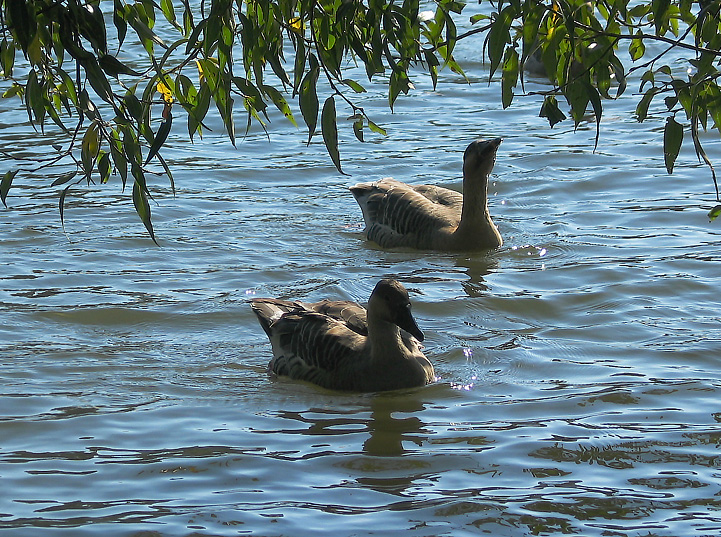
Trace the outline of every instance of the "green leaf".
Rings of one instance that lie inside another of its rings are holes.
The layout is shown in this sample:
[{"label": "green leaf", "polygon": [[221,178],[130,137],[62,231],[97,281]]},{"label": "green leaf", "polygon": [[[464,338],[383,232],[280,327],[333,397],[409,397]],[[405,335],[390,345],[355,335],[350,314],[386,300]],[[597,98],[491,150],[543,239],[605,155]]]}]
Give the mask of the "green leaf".
[{"label": "green leaf", "polygon": [[500,12],[497,17],[487,35],[488,49],[488,53],[490,61],[490,73],[489,77],[492,77],[501,62],[506,44],[510,42],[510,26],[516,9],[509,5]]},{"label": "green leaf", "polygon": [[656,34],[660,36],[665,34],[668,27],[668,18],[667,13],[670,6],[670,0],[652,0],[651,4],[652,6],[653,18],[655,26]]},{"label": "green leaf", "polygon": [[30,44],[37,30],[37,23],[35,13],[30,13],[30,8],[36,4],[19,0],[7,0],[4,4],[10,17],[9,24],[12,28],[13,32],[23,51],[27,51]]},{"label": "green leaf", "polygon": [[597,148],[600,135],[600,126],[603,110],[601,98],[598,90],[589,83],[585,82],[586,91],[588,95],[593,109],[596,122],[596,131],[594,147],[594,152]]},{"label": "green leaf", "polygon": [[[630,41],[629,48],[629,54],[633,62],[641,58],[645,53],[645,45],[642,37],[639,37]],[[637,33],[637,35],[641,34],[640,29]]]},{"label": "green leaf", "polygon": [[87,128],[81,144],[81,160],[83,169],[85,176],[89,179],[97,157],[99,152],[100,144],[100,140],[98,132],[98,127],[97,123],[93,123]]},{"label": "green leaf", "polygon": [[368,119],[368,125],[371,130],[372,131],[376,133],[380,134],[384,136],[387,136],[387,131],[383,128],[379,126],[372,121]]},{"label": "green leaf", "polygon": [[112,139],[110,143],[111,156],[117,173],[120,175],[124,190],[126,184],[128,171],[127,160],[123,152],[123,147],[119,132],[113,128],[112,135]]},{"label": "green leaf", "polygon": [[585,114],[589,101],[589,96],[586,90],[587,85],[579,80],[574,80],[568,84],[564,92],[569,105],[571,108],[571,115],[577,127],[581,121]]},{"label": "green leaf", "polygon": [[358,93],[362,93],[366,92],[365,88],[355,81],[350,79],[344,79],[343,78],[342,83],[350,87],[354,92]]},{"label": "green leaf", "polygon": [[336,112],[334,96],[327,98],[324,104],[321,115],[321,122],[322,134],[326,148],[334,164],[340,173],[345,175],[341,168],[338,146],[338,136],[336,120]]},{"label": "green leaf", "polygon": [[110,178],[111,172],[110,158],[110,154],[106,152],[101,150],[97,161],[98,171],[100,176],[100,180],[101,184],[106,184]]},{"label": "green leaf", "polygon": [[68,185],[61,193],[59,199],[59,210],[62,230],[65,231],[64,224],[64,202],[67,194],[69,190],[72,185]]},{"label": "green leaf", "polygon": [[364,124],[363,117],[359,116],[353,123],[353,130],[356,137],[360,142],[364,142],[364,138],[363,129]]},{"label": "green leaf", "polygon": [[15,170],[13,171],[9,171],[5,173],[0,181],[0,199],[5,207],[7,208],[6,198],[9,190],[12,184],[12,182],[19,170]]},{"label": "green leaf", "polygon": [[711,209],[708,214],[709,221],[711,222],[721,215],[721,205],[717,205]]},{"label": "green leaf", "polygon": [[92,87],[100,98],[109,103],[113,103],[113,94],[109,83],[105,75],[101,69],[95,57],[91,55],[90,57],[80,58],[78,60],[85,70],[89,82]]},{"label": "green leaf", "polygon": [[546,117],[549,122],[550,127],[552,127],[559,122],[567,118],[564,113],[558,108],[558,104],[556,98],[551,95],[544,97],[544,101],[539,114],[539,117]]},{"label": "green leaf", "polygon": [[165,17],[171,24],[176,25],[176,18],[173,4],[172,0],[160,0],[160,6],[162,11]]},{"label": "green leaf", "polygon": [[509,47],[506,51],[502,73],[502,104],[504,109],[511,105],[514,96],[513,91],[517,83],[519,72],[519,59],[518,52],[513,48]]},{"label": "green leaf", "polygon": [[6,78],[12,77],[15,57],[15,48],[14,43],[8,43],[7,38],[3,38],[0,44],[0,64],[2,76]]},{"label": "green leaf", "polygon": [[271,86],[265,85],[261,87],[261,88],[264,93],[270,97],[276,107],[293,125],[297,127],[297,123],[293,115],[288,103],[281,93],[275,88]]},{"label": "green leaf", "polygon": [[166,173],[168,177],[173,194],[175,197],[176,192],[174,180],[172,172],[165,160],[159,153],[158,158]]},{"label": "green leaf", "polygon": [[64,174],[63,174],[54,181],[51,185],[53,187],[61,185],[66,183],[72,179],[77,175],[77,170],[73,170],[75,171],[68,172]]},{"label": "green leaf", "polygon": [[133,27],[148,53],[152,54],[153,50],[153,44],[157,44],[164,48],[168,47],[161,38],[156,34],[150,28],[146,23],[142,21],[138,13],[136,3],[135,10],[131,10],[127,18],[129,23]]},{"label": "green leaf", "polygon": [[312,67],[304,77],[300,87],[299,103],[302,115],[309,130],[309,135],[307,143],[309,146],[312,137],[315,133],[319,108],[319,103],[317,95],[316,85],[319,75],[319,65],[313,54],[310,57]]},{"label": "green leaf", "polygon": [[172,126],[172,113],[170,105],[166,105],[163,114],[163,120],[154,138],[144,164],[147,165],[150,160],[156,155],[165,142]]},{"label": "green leaf", "polygon": [[113,21],[117,31],[118,45],[119,50],[124,41],[127,31],[127,27],[126,16],[125,12],[124,5],[120,0],[114,0],[114,8]]},{"label": "green leaf", "polygon": [[107,54],[100,57],[99,64],[100,68],[109,76],[117,78],[119,74],[126,74],[135,76],[139,76],[142,74],[135,71],[118,60],[112,55]]},{"label": "green leaf", "polygon": [[655,87],[651,87],[646,91],[644,95],[639,102],[637,106],[636,111],[637,120],[640,122],[644,121],[646,118],[648,113],[648,109],[653,98],[660,90]]},{"label": "green leaf", "polygon": [[666,168],[669,174],[673,173],[674,164],[679,153],[683,139],[683,126],[677,122],[673,117],[669,117],[667,120],[664,131],[664,157]]},{"label": "green leaf", "polygon": [[483,14],[478,14],[471,16],[470,19],[471,24],[474,24],[479,21],[484,20],[488,20],[490,16]]},{"label": "green leaf", "polygon": [[[137,176],[133,186],[132,198],[137,213],[144,225],[154,243],[157,245],[152,223],[150,207],[146,190],[147,190],[138,178]],[[144,175],[142,174],[142,170],[134,170],[134,172],[139,173],[142,177],[142,181],[144,184]]]},{"label": "green leaf", "polygon": [[133,119],[139,122],[141,121],[143,114],[143,108],[141,102],[132,92],[128,91],[124,97],[123,100],[126,109]]}]

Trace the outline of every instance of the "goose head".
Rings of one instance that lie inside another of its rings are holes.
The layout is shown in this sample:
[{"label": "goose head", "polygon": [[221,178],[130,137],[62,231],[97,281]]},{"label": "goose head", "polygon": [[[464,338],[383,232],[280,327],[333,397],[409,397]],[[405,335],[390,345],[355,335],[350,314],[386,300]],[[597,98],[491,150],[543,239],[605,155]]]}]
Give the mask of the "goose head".
[{"label": "goose head", "polygon": [[497,150],[502,141],[502,138],[495,138],[490,140],[479,139],[472,142],[465,151],[463,168],[464,178],[478,177],[485,179],[489,176],[495,163]]},{"label": "goose head", "polygon": [[404,286],[398,281],[391,279],[383,279],[378,282],[370,297],[368,307],[369,316],[394,324],[412,335],[421,342],[425,336],[418,326],[411,312],[411,305],[408,293]]}]

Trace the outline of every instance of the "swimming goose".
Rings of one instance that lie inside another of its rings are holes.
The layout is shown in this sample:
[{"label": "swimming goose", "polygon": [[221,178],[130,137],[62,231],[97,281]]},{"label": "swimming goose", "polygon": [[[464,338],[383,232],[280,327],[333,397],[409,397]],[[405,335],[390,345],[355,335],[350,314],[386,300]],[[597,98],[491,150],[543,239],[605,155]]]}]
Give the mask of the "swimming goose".
[{"label": "swimming goose", "polygon": [[383,247],[407,247],[445,251],[467,251],[496,248],[502,245],[502,238],[490,216],[487,204],[487,191],[488,179],[494,165],[497,151],[502,139],[496,138],[491,140],[476,140],[469,145],[464,153],[463,172],[463,194],[445,188],[429,185],[409,185],[386,177],[376,182],[360,183],[350,188],[361,208],[366,225],[365,232],[368,239]]},{"label": "swimming goose", "polygon": [[251,307],[271,342],[274,356],[268,366],[269,372],[299,380],[305,380],[329,389],[366,392],[399,389],[425,385],[435,380],[434,368],[419,348],[418,342],[424,338],[411,313],[411,306],[408,293],[402,284],[392,279],[383,279],[377,284],[370,297],[367,310],[358,304],[347,301],[324,301],[312,304],[268,298],[252,299]]}]

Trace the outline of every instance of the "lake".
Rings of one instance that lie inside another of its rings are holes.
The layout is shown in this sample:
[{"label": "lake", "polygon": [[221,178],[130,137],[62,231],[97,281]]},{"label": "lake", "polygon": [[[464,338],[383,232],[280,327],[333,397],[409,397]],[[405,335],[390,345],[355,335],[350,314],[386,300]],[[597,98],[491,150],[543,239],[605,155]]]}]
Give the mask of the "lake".
[{"label": "lake", "polygon": [[[173,168],[177,192],[174,197],[166,177],[151,177],[153,218],[160,247],[149,239],[117,177],[108,186],[76,186],[66,198],[64,234],[58,214],[59,189],[48,186],[65,169],[18,175],[0,217],[1,242],[0,411],[0,529],[3,535],[103,536],[424,536],[454,535],[714,536],[721,534],[721,225],[705,216],[716,200],[709,170],[696,159],[690,139],[685,141],[673,176],[666,174],[662,153],[663,119],[656,107],[644,124],[633,119],[639,82],[633,79],[622,99],[605,103],[598,149],[594,151],[595,126],[591,118],[576,130],[568,120],[549,129],[537,97],[519,95],[508,110],[501,109],[499,80],[488,83],[488,67],[481,62],[481,36],[458,44],[457,57],[473,83],[443,70],[436,92],[425,75],[413,78],[417,88],[388,111],[382,80],[354,98],[389,134],[355,141],[350,122],[339,127],[345,177],[331,164],[319,135],[306,147],[307,134],[273,113],[267,135],[257,126],[233,148],[216,113],[207,120],[213,131],[191,144],[178,119],[163,154]],[[377,280],[394,276],[409,289],[417,322],[426,335],[425,352],[435,365],[438,382],[425,388],[378,394],[339,394],[302,383],[267,377],[270,345],[248,305],[252,297],[367,299]],[[490,186],[490,210],[506,242],[501,249],[476,255],[382,250],[363,240],[361,212],[347,189],[353,183],[385,177],[460,189],[462,153],[473,138],[503,136]],[[1,101],[0,145],[29,157],[48,154],[57,133],[35,134],[19,99]],[[718,132],[702,134],[710,159],[721,164]],[[549,89],[542,79],[527,77],[526,92]],[[470,4],[461,21],[480,8]],[[13,165],[3,156],[1,174]],[[338,105],[339,119],[352,113]]]}]

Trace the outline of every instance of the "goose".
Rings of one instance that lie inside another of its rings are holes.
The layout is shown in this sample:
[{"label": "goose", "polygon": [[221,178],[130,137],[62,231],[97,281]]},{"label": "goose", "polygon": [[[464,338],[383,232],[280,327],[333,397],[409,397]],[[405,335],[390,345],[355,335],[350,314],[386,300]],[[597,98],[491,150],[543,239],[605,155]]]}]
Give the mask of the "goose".
[{"label": "goose", "polygon": [[370,297],[367,310],[354,302],[324,300],[313,304],[269,298],[259,298],[251,300],[251,307],[271,343],[273,355],[268,367],[270,373],[316,384],[327,389],[362,392],[371,392],[423,386],[435,380],[434,368],[420,349],[419,342],[425,338],[412,315],[408,292],[401,283],[392,279],[382,279],[376,285]]},{"label": "goose", "polygon": [[465,150],[463,164],[463,193],[432,185],[409,185],[390,178],[354,185],[350,189],[361,208],[366,226],[364,232],[367,239],[385,248],[406,247],[428,250],[451,251],[469,251],[498,248],[502,245],[503,240],[489,213],[487,203],[487,191],[488,179],[494,165],[497,151],[502,139],[496,138],[491,140],[476,139]]}]

